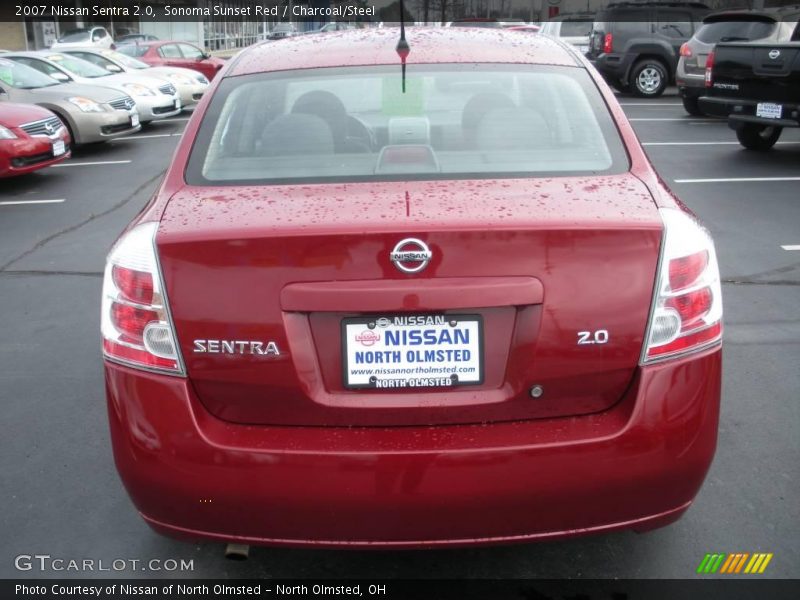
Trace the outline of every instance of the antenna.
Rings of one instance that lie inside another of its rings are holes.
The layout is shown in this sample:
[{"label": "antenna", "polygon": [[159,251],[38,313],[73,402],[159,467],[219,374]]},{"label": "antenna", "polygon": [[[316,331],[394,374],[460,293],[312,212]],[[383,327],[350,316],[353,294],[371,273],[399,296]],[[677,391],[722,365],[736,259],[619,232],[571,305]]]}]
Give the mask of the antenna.
[{"label": "antenna", "polygon": [[405,37],[404,10],[404,0],[400,0],[400,38],[396,47],[396,51],[401,60],[402,78],[402,93],[405,93],[406,89],[406,60],[410,52],[410,47]]}]

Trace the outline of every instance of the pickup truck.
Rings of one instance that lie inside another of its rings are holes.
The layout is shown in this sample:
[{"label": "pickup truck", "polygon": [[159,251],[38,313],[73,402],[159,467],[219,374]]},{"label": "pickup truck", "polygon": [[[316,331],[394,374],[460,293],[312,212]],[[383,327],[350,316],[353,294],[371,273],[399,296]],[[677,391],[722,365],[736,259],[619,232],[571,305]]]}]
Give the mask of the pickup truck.
[{"label": "pickup truck", "polygon": [[784,127],[800,127],[800,24],[795,29],[791,42],[783,44],[755,43],[718,43],[706,62],[706,95],[700,98],[699,105],[704,112],[713,116],[727,117],[729,126],[736,131],[739,142],[747,149],[763,151],[771,148],[778,140]]}]

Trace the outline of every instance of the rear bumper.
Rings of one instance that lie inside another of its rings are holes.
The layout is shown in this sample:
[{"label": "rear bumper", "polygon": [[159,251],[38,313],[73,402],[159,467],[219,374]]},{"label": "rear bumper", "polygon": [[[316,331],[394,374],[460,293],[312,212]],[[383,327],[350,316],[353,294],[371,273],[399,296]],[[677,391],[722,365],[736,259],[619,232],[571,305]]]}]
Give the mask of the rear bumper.
[{"label": "rear bumper", "polygon": [[781,102],[783,118],[779,119],[756,117],[756,108],[759,102],[758,100],[706,96],[700,98],[699,105],[703,111],[712,116],[728,118],[731,128],[737,129],[744,124],[749,123],[769,126],[788,127],[800,127],[800,102]]},{"label": "rear bumper", "polygon": [[721,351],[718,346],[697,356],[641,368],[625,397],[609,411],[581,417],[469,426],[370,428],[273,427],[236,425],[219,420],[202,409],[187,380],[139,372],[107,362],[105,368],[111,434],[117,467],[132,500],[146,521],[156,530],[176,537],[258,544],[316,546],[413,547],[499,543],[572,536],[618,529],[645,530],[672,522],[686,510],[702,484],[715,452],[720,395]]}]

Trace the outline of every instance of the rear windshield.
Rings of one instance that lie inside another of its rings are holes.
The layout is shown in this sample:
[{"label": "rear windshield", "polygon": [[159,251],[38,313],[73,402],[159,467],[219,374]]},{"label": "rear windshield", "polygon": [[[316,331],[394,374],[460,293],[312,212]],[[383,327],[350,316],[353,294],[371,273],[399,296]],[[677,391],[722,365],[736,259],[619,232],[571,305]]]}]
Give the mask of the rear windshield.
[{"label": "rear windshield", "polygon": [[592,30],[592,21],[563,21],[560,30],[560,37],[588,37]]},{"label": "rear windshield", "polygon": [[458,65],[409,65],[403,92],[400,66],[316,69],[225,78],[215,93],[195,140],[186,175],[190,184],[322,182],[412,179],[514,177],[622,172],[629,166],[618,133],[598,90],[585,70],[565,66]]},{"label": "rear windshield", "polygon": [[748,41],[762,39],[771,36],[778,24],[774,22],[754,21],[725,21],[705,24],[696,32],[695,36],[699,41],[708,44],[715,44],[719,42],[736,41]]}]

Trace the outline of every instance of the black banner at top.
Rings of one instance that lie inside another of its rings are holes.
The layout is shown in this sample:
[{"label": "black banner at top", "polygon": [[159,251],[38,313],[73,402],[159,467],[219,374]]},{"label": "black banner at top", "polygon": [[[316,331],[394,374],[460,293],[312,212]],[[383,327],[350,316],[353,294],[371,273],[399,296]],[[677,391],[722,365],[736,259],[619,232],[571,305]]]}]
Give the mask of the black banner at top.
[{"label": "black banner at top", "polygon": [[[183,22],[224,21],[277,22],[338,21],[373,23],[397,22],[399,18],[399,0],[9,0],[0,3],[0,21],[67,21],[76,20],[87,23],[179,21]],[[554,18],[570,18],[564,0],[405,0],[406,23],[444,24],[455,21],[500,21],[539,22]],[[694,10],[752,9],[768,11],[797,4],[797,0],[714,0],[696,1],[676,0],[670,1],[636,0],[588,0],[578,13],[572,13],[572,18],[590,20],[601,18],[610,7],[626,21],[647,20],[653,18],[646,9],[653,11],[663,8]]]}]

